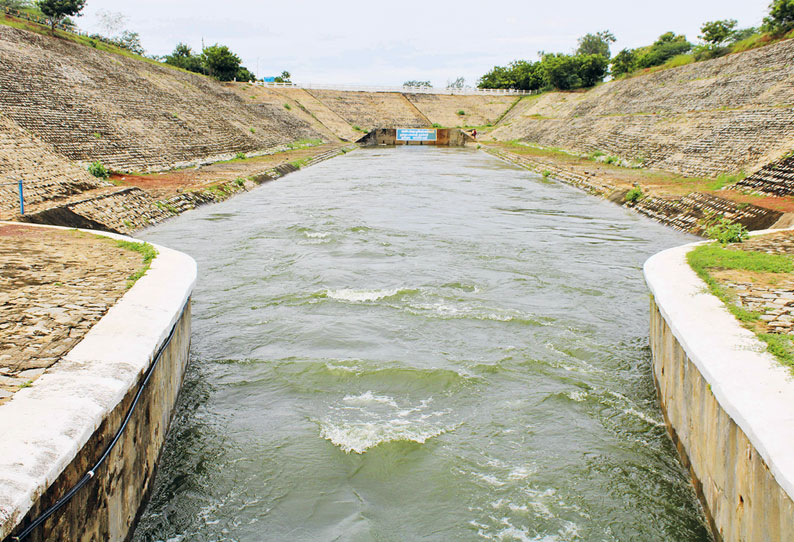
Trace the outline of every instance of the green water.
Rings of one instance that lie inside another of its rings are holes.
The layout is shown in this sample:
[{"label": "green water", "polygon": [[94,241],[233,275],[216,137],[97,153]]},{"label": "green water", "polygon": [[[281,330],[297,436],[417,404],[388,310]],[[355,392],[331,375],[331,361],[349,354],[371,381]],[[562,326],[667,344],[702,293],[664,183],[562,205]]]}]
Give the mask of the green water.
[{"label": "green water", "polygon": [[297,173],[219,205],[201,208],[144,233],[142,237],[189,253],[199,262],[200,276],[194,298],[192,358],[153,494],[135,535],[135,541],[404,541],[409,540],[672,541],[710,540],[694,495],[665,432],[652,383],[648,343],[648,297],[640,269],[647,256],[691,238],[571,188],[513,167],[475,150],[404,147],[358,151]]}]

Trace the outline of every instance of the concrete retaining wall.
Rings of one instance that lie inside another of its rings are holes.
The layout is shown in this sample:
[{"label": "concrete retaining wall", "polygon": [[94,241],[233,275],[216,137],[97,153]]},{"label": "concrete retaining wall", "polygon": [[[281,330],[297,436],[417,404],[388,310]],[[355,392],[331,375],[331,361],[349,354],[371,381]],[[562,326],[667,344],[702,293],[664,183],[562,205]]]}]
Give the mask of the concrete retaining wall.
[{"label": "concrete retaining wall", "polygon": [[655,382],[668,430],[693,481],[717,539],[729,541],[778,541],[794,539],[794,411],[794,382],[790,373],[773,358],[753,333],[741,326],[718,299],[707,292],[706,286],[687,265],[685,255],[696,243],[661,252],[645,263],[645,276],[652,293],[650,338]]},{"label": "concrete retaining wall", "polygon": [[33,532],[26,540],[121,541],[128,539],[139,512],[150,491],[156,467],[180,387],[188,357],[190,337],[190,298],[196,278],[196,263],[188,256],[157,245],[158,255],[149,270],[89,332],[75,348],[30,387],[18,391],[10,402],[0,407],[0,540],[9,540],[71,488],[97,461],[115,436],[155,355],[175,331],[143,392],[125,431],[106,461],[74,498]]}]

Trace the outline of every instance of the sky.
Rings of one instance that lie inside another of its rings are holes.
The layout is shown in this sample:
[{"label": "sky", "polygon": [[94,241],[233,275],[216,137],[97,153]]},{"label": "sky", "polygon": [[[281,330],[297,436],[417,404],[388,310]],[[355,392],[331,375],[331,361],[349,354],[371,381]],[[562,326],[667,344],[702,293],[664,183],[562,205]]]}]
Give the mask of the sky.
[{"label": "sky", "polygon": [[512,0],[490,1],[406,0],[391,2],[348,0],[325,1],[311,0],[271,1],[239,0],[138,0],[134,2],[114,0],[87,0],[83,16],[75,20],[82,30],[101,33],[99,12],[122,13],[125,17],[124,28],[139,33],[147,54],[162,55],[170,53],[178,42],[188,43],[195,51],[216,43],[229,46],[258,77],[276,76],[284,70],[291,72],[293,82],[322,84],[399,85],[408,80],[427,80],[439,87],[461,76],[473,87],[477,79],[493,67],[519,59],[536,60],[538,51],[572,53],[581,35],[608,29],[618,38],[611,51],[651,44],[662,32],[683,33],[694,43],[703,22],[729,18],[738,19],[740,27],[758,26],[767,13],[770,0],[667,0],[663,2],[645,2],[641,0]]}]

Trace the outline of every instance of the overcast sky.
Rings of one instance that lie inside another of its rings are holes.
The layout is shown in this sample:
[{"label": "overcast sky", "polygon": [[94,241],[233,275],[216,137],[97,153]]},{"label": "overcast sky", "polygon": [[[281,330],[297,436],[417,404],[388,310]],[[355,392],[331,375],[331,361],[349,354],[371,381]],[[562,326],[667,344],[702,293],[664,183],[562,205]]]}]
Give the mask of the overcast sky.
[{"label": "overcast sky", "polygon": [[283,70],[291,71],[294,82],[398,85],[409,79],[429,80],[438,87],[462,75],[470,85],[492,67],[518,59],[536,60],[538,51],[571,52],[582,34],[608,29],[618,38],[611,51],[649,44],[666,30],[684,34],[694,43],[703,22],[734,17],[742,27],[759,25],[766,14],[770,0],[668,0],[656,3],[637,0],[512,0],[490,1],[405,0],[392,2],[337,0],[256,1],[252,0],[137,0],[133,2],[114,0],[87,0],[84,15],[76,21],[83,30],[99,32],[97,12],[124,13],[127,29],[138,32],[147,54],[168,55],[181,40],[200,52],[202,43],[228,45],[258,77],[277,75]]}]

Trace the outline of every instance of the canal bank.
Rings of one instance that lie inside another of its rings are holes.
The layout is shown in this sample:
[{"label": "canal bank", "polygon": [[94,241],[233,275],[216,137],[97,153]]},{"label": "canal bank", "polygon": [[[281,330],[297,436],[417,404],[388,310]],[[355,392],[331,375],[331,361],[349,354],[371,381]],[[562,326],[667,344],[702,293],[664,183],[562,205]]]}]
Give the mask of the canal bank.
[{"label": "canal bank", "polygon": [[645,265],[645,276],[652,294],[650,335],[654,378],[666,424],[684,465],[689,471],[718,541],[768,541],[789,540],[794,534],[794,460],[791,452],[794,441],[791,406],[794,401],[794,385],[790,370],[779,363],[752,332],[742,327],[720,300],[711,294],[686,261],[686,254],[698,244],[690,244],[665,251],[650,258]]},{"label": "canal bank", "polygon": [[[149,269],[89,331],[78,344],[31,383],[16,391],[8,402],[0,407],[0,539],[9,540],[24,534],[33,521],[52,512],[48,519],[34,528],[24,540],[126,540],[137,519],[141,503],[147,498],[187,363],[190,340],[190,299],[196,275],[195,261],[185,255],[161,246],[154,246],[158,253]],[[122,236],[110,236],[115,239],[136,241]],[[58,501],[68,495],[68,502]]]}]

